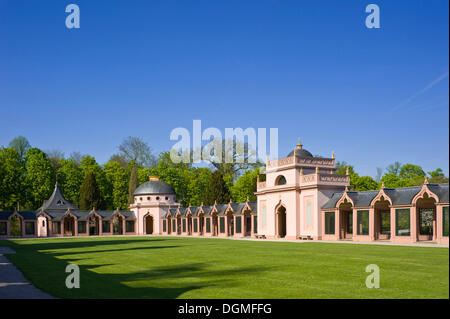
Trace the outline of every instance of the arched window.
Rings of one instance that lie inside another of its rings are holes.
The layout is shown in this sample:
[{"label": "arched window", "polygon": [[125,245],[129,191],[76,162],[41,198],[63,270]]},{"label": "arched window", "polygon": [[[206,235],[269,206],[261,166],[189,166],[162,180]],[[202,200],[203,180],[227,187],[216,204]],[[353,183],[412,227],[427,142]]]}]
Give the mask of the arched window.
[{"label": "arched window", "polygon": [[277,177],[275,183],[275,185],[285,185],[286,183],[286,178],[283,176],[281,175]]}]

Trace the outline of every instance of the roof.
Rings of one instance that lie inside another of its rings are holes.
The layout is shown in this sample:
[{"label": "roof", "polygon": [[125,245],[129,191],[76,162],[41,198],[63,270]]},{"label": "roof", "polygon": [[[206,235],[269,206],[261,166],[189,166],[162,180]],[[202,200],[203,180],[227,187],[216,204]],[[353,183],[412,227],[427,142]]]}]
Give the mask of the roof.
[{"label": "roof", "polygon": [[294,150],[295,152],[296,157],[303,158],[312,158],[313,156],[308,150],[301,148],[303,149],[299,149],[297,148],[293,150],[288,154],[288,157],[294,156]]},{"label": "roof", "polygon": [[37,211],[45,210],[46,211],[55,211],[64,212],[68,209],[76,209],[76,206],[73,205],[71,201],[65,199],[62,193],[58,181],[57,183],[56,181],[54,190],[52,194],[49,199],[44,201],[43,204]]},{"label": "roof", "polygon": [[[414,187],[394,188],[383,188],[384,193],[392,200],[392,205],[396,206],[399,205],[410,205],[414,197],[419,193],[423,186],[412,186]],[[352,200],[354,204],[354,207],[369,207],[373,199],[379,194],[380,190],[370,191],[356,192],[350,191],[346,193]],[[437,195],[440,203],[449,203],[449,184],[426,184],[429,190]],[[342,192],[338,192],[333,194],[331,198],[322,206],[322,209],[336,208],[336,204],[341,198],[344,193]]]},{"label": "roof", "polygon": [[145,195],[164,194],[176,194],[173,188],[168,184],[162,181],[158,180],[152,180],[146,182],[142,184],[135,190],[134,195]]},{"label": "roof", "polygon": [[[18,211],[17,213],[25,220],[35,220],[36,218],[37,212],[31,211]],[[11,217],[10,216],[14,214],[14,212],[12,211],[0,211],[0,220],[7,220]]]}]

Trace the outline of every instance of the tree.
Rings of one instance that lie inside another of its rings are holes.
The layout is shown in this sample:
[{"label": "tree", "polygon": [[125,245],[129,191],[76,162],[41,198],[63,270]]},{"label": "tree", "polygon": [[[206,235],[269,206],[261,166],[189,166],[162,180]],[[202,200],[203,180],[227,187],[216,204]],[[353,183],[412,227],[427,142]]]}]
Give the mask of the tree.
[{"label": "tree", "polygon": [[231,197],[230,192],[224,180],[222,172],[219,170],[217,170],[212,173],[208,187],[205,193],[204,200],[204,205],[212,205],[216,202],[220,204],[228,203]]},{"label": "tree", "polygon": [[23,188],[25,174],[23,163],[19,153],[16,149],[11,147],[9,148],[1,148],[0,151],[0,210],[12,210],[16,208],[18,204],[25,204],[26,198],[25,191]]},{"label": "tree", "polygon": [[187,192],[185,198],[185,202],[193,206],[197,206],[201,205],[205,193],[208,187],[211,176],[211,170],[208,168],[200,167],[198,168],[193,168],[185,171],[187,182],[188,182],[187,187]]},{"label": "tree", "polygon": [[400,172],[401,167],[401,163],[397,161],[392,164],[388,165],[388,167],[386,169],[387,173],[390,174],[395,175],[393,176],[398,176]]},{"label": "tree", "polygon": [[400,179],[415,179],[418,177],[423,180],[426,174],[420,166],[411,164],[406,164],[401,167],[399,174]]},{"label": "tree", "polygon": [[383,174],[383,169],[379,167],[376,168],[377,172],[375,179],[376,182],[379,183]]},{"label": "tree", "polygon": [[57,171],[62,160],[64,160],[65,156],[64,152],[54,149],[55,150],[51,150],[45,151],[45,152],[55,171]]},{"label": "tree", "polygon": [[79,208],[82,210],[90,210],[94,208],[97,209],[104,209],[104,202],[100,192],[100,190],[96,180],[95,173],[91,170],[85,177],[82,185],[80,189],[80,199]]},{"label": "tree", "polygon": [[137,166],[134,164],[132,168],[129,181],[128,196],[128,203],[130,204],[134,203],[134,192],[139,185],[138,177]]},{"label": "tree", "polygon": [[427,173],[430,175],[429,183],[438,184],[447,183],[449,182],[449,178],[445,176],[442,169],[441,168],[437,168],[436,170]]},{"label": "tree", "polygon": [[354,169],[355,168],[347,163],[348,162],[342,161],[337,161],[335,165],[336,170],[335,173],[339,175],[346,175],[348,169],[350,175],[355,173]]},{"label": "tree", "polygon": [[[227,140],[223,139],[221,140],[213,140],[211,143],[212,146],[209,153],[209,159],[207,160],[215,169],[220,170],[225,177],[231,177],[232,182],[244,171],[250,168],[260,167],[263,163],[259,162],[251,163],[251,159],[256,158],[256,151],[250,147],[248,143],[235,140]],[[218,154],[220,149],[221,154]]]},{"label": "tree", "polygon": [[368,176],[361,176],[361,177],[357,174],[352,174],[350,178],[350,182],[356,191],[360,191],[377,190],[378,188],[378,184],[372,177]]},{"label": "tree", "polygon": [[71,201],[78,206],[79,200],[79,194],[80,188],[84,179],[84,175],[82,170],[75,160],[71,158],[65,159],[60,162],[57,172],[57,179],[60,185],[62,192],[66,199]]},{"label": "tree", "polygon": [[128,162],[132,161],[136,163],[140,166],[154,167],[156,163],[154,156],[152,154],[150,146],[139,137],[128,136],[119,146],[120,155]]},{"label": "tree", "polygon": [[112,186],[112,203],[113,207],[121,209],[128,209],[128,174],[126,168],[122,167],[118,162],[114,161],[109,161],[104,166],[104,170],[106,177],[108,181]]},{"label": "tree", "polygon": [[259,168],[255,168],[255,169],[247,171],[241,176],[237,179],[236,183],[232,186],[230,190],[232,195],[233,202],[246,202],[247,198],[251,201],[255,201],[256,199],[255,193],[257,189],[257,178],[259,174]]},{"label": "tree", "polygon": [[45,153],[41,150],[37,148],[31,148],[27,150],[25,158],[26,184],[29,196],[28,202],[32,208],[36,209],[43,204],[43,201],[49,198],[53,191],[55,183],[55,172]]},{"label": "tree", "polygon": [[103,200],[104,206],[107,209],[116,209],[113,205],[112,192],[112,186],[106,178],[105,173],[100,165],[96,161],[94,157],[87,155],[82,158],[80,166],[83,172],[84,178],[90,172],[94,172],[95,174],[96,181],[100,190],[100,193]]},{"label": "tree", "polygon": [[109,162],[113,161],[117,162],[122,166],[120,167],[127,168],[128,166],[128,162],[124,157],[124,156],[119,154],[115,154],[110,157]]},{"label": "tree", "polygon": [[23,160],[26,154],[27,150],[31,147],[29,142],[26,138],[22,136],[19,136],[15,138],[9,143],[9,147],[14,149],[18,152],[20,159],[22,159]]}]

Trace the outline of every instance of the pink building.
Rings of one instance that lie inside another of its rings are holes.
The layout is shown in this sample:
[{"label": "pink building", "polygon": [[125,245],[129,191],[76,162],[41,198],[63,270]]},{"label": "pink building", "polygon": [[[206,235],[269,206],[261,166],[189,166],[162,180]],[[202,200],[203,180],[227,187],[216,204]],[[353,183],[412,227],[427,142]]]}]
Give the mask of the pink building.
[{"label": "pink building", "polygon": [[0,237],[47,237],[107,235],[176,235],[214,237],[246,237],[298,239],[302,240],[387,241],[398,243],[411,243],[422,241],[449,244],[449,184],[429,184],[426,178],[422,186],[399,188],[385,188],[375,191],[356,192],[349,190],[350,175],[337,175],[334,154],[329,158],[315,157],[299,143],[287,157],[266,162],[266,180],[257,182],[256,202],[216,204],[210,206],[182,207],[176,201],[176,195],[173,187],[153,176],[134,191],[134,203],[130,205],[129,211],[100,211],[93,209],[89,211],[81,211],[64,198],[57,183],[50,198],[36,212],[0,212]]}]

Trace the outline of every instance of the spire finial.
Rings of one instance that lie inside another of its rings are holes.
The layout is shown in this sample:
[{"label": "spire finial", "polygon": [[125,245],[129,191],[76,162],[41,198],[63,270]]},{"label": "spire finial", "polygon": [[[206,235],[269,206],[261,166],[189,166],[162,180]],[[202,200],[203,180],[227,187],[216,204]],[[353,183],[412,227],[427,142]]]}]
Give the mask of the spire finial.
[{"label": "spire finial", "polygon": [[346,175],[350,175],[349,172],[349,167],[346,167]]},{"label": "spire finial", "polygon": [[302,149],[303,144],[302,146],[301,142],[299,137],[298,139],[298,142],[296,146],[297,146],[298,149]]},{"label": "spire finial", "polygon": [[382,181],[381,189],[382,187],[384,190],[385,186],[384,181]]},{"label": "spire finial", "polygon": [[319,168],[320,167],[316,166],[315,171],[316,175],[317,174],[319,173]]},{"label": "spire finial", "polygon": [[249,202],[249,196],[247,196],[247,200],[245,201]]},{"label": "spire finial", "polygon": [[203,200],[200,205],[201,206],[203,206]]},{"label": "spire finial", "polygon": [[426,175],[424,179],[424,184],[429,184],[428,178]]},{"label": "spire finial", "polygon": [[335,154],[333,150],[332,155],[332,159],[336,158],[335,157]]},{"label": "spire finial", "polygon": [[300,168],[300,174],[302,177],[303,173],[303,168]]},{"label": "spire finial", "polygon": [[229,203],[231,204],[232,202],[232,198],[230,197]]},{"label": "spire finial", "polygon": [[217,201],[215,199],[214,204],[215,205],[217,205]]},{"label": "spire finial", "polygon": [[346,184],[345,188],[345,192],[348,192],[348,186]]}]

